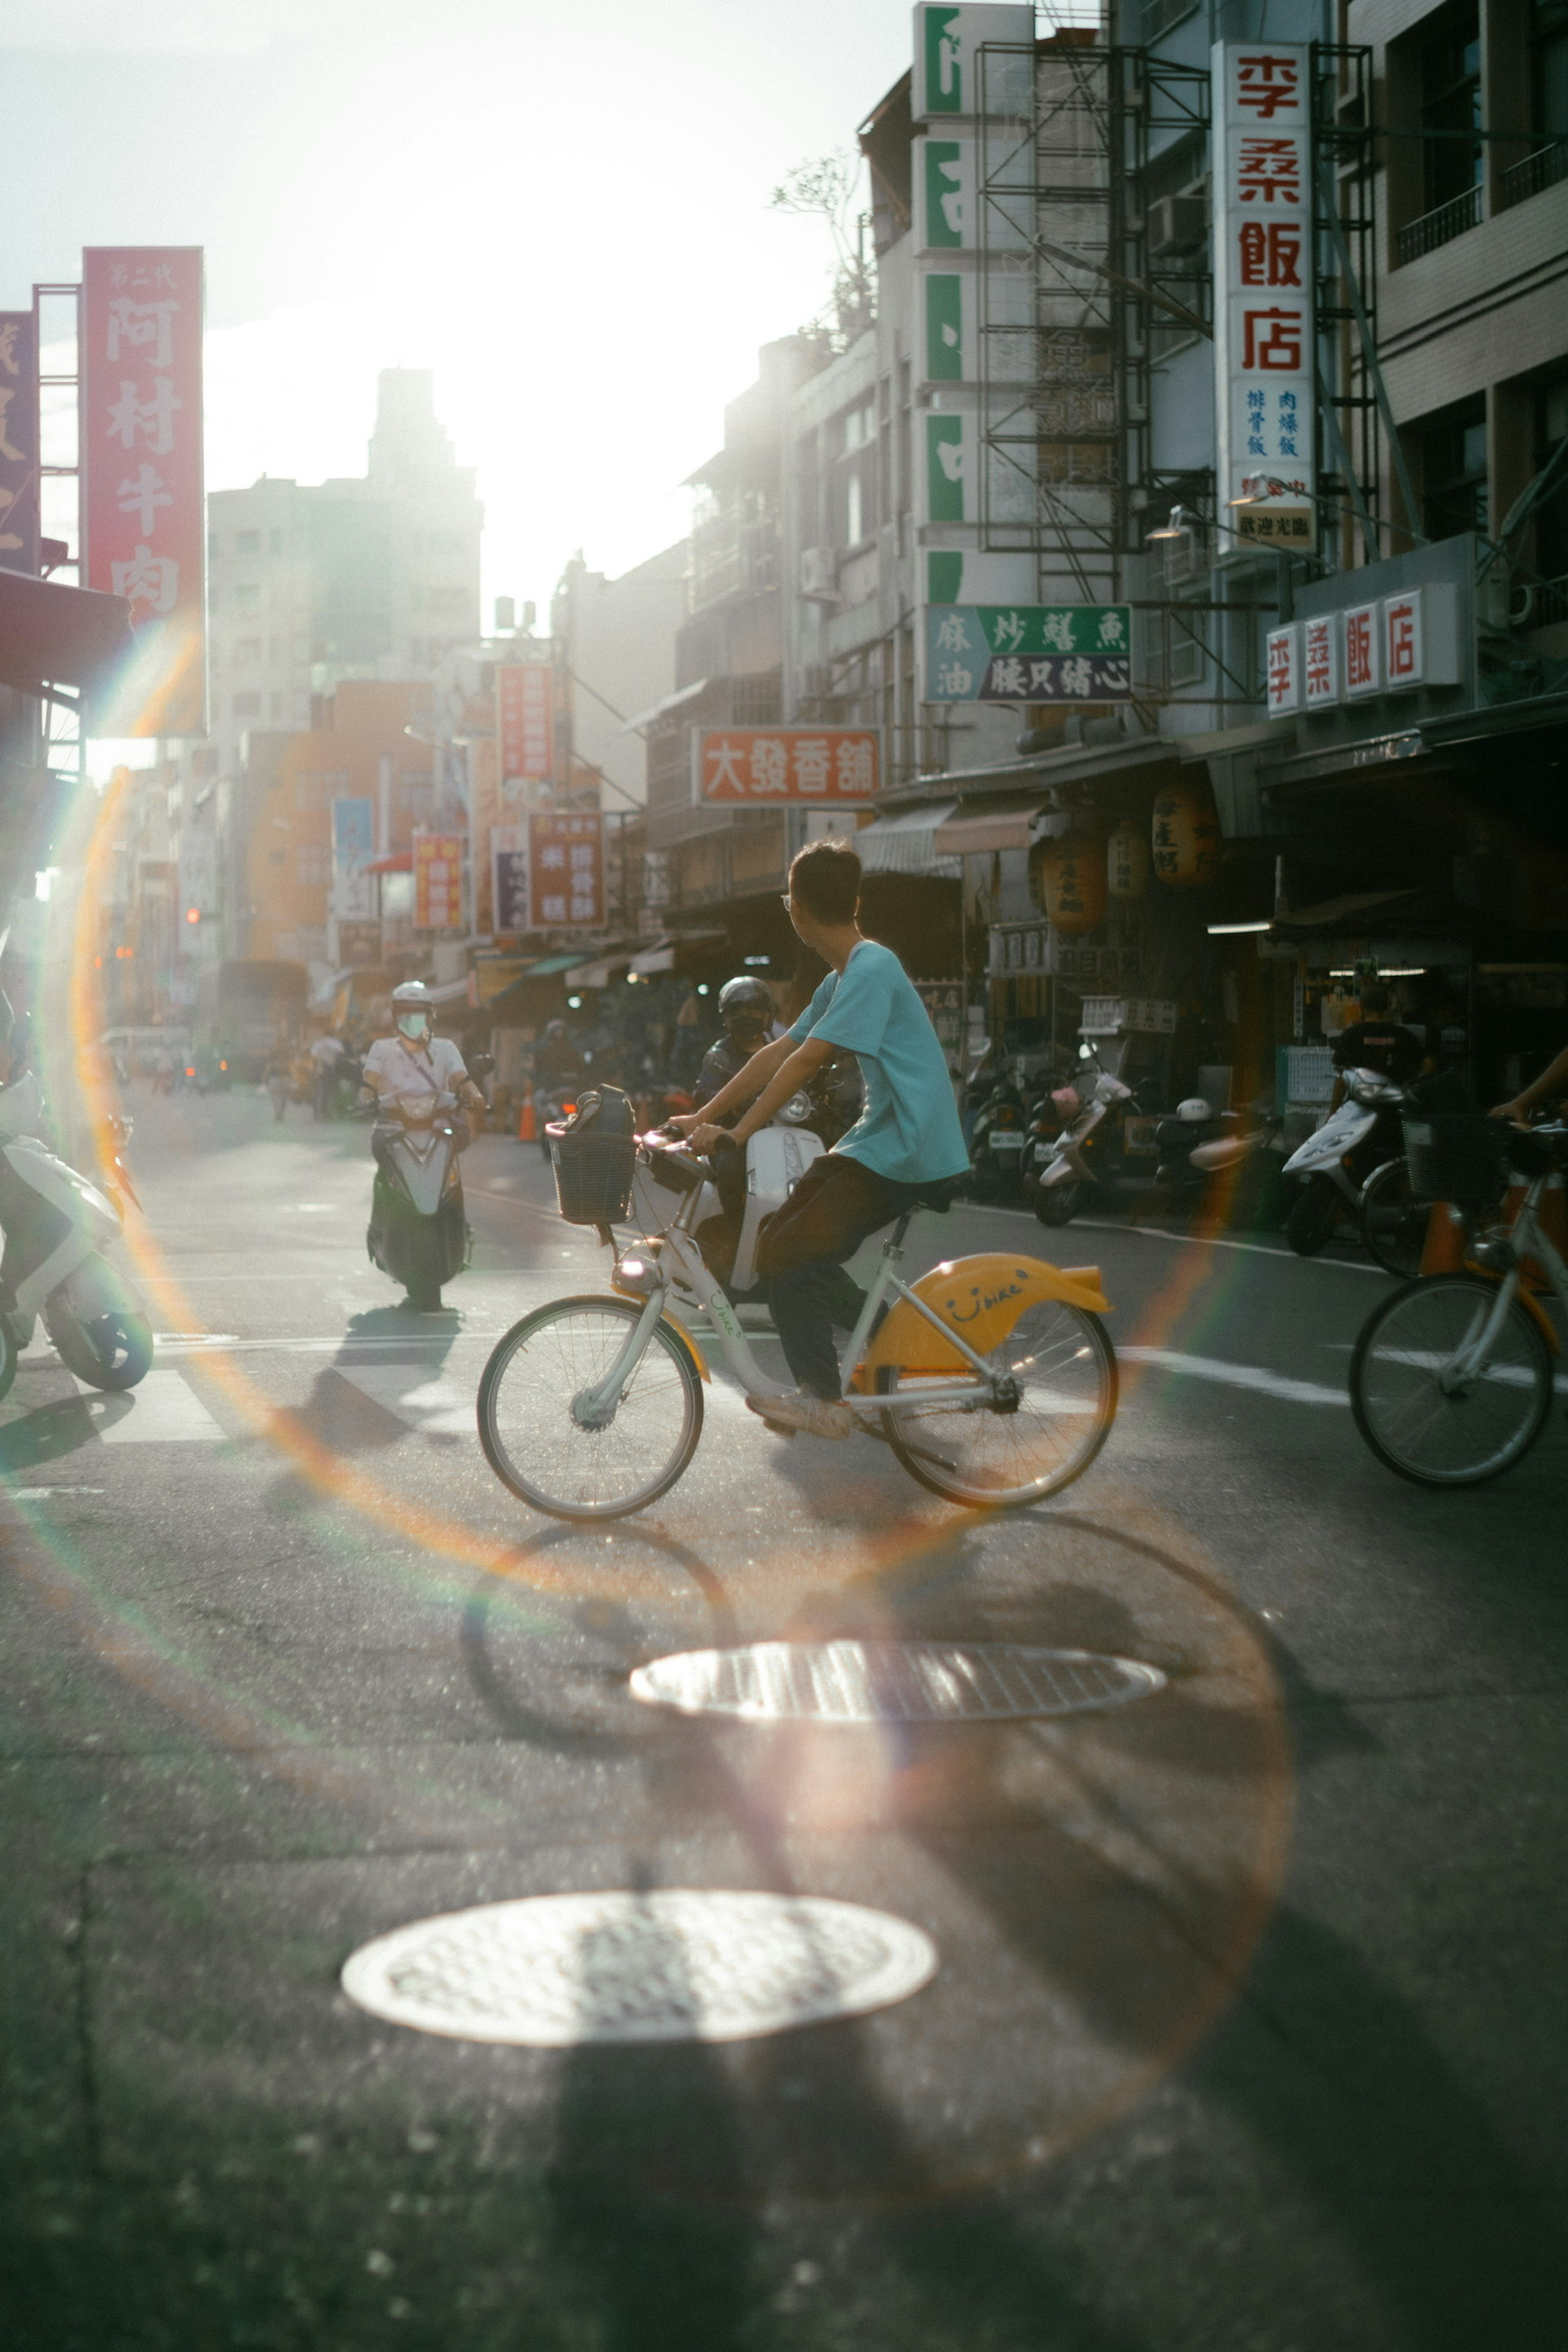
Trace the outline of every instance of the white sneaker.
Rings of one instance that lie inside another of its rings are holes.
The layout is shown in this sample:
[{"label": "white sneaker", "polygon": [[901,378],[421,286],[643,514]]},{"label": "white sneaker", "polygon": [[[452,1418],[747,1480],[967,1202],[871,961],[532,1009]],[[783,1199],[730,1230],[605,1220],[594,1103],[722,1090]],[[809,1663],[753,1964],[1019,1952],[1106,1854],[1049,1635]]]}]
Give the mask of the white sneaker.
[{"label": "white sneaker", "polygon": [[855,1426],[855,1415],[845,1402],[823,1400],[809,1392],[798,1390],[790,1392],[747,1396],[747,1407],[760,1416],[769,1427],[782,1433],[804,1433],[832,1440],[847,1439]]}]

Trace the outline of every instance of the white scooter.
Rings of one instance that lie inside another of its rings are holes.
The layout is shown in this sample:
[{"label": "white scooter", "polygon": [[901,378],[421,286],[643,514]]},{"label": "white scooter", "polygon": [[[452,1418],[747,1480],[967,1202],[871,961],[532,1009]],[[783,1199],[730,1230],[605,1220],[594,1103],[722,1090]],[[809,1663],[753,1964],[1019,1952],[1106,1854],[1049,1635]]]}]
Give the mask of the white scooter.
[{"label": "white scooter", "polygon": [[5,1244],[0,1266],[0,1397],[8,1391],[39,1315],[62,1363],[78,1378],[102,1391],[129,1391],[143,1378],[153,1360],[152,1328],[136,1291],[100,1253],[121,1231],[121,1216],[102,1192],[49,1150],[34,1131],[42,1115],[37,1079],[29,1070],[0,1089],[0,1225]]},{"label": "white scooter", "polygon": [[[1405,1100],[1404,1090],[1382,1073],[1368,1067],[1344,1071],[1345,1100],[1285,1163],[1284,1174],[1304,1180],[1286,1223],[1286,1238],[1296,1254],[1312,1256],[1325,1245],[1342,1218],[1349,1213],[1365,1239],[1369,1237],[1368,1213],[1390,1205],[1402,1184],[1407,1192],[1398,1115]],[[1381,1262],[1388,1264],[1381,1249],[1373,1248]]]},{"label": "white scooter", "polygon": [[1089,1158],[1093,1138],[1115,1106],[1131,1099],[1132,1089],[1113,1075],[1100,1070],[1053,1093],[1052,1099],[1060,1111],[1070,1112],[1075,1103],[1079,1107],[1068,1126],[1055,1139],[1035,1148],[1044,1164],[1026,1176],[1025,1194],[1042,1223],[1052,1228],[1068,1223],[1099,1178]]}]

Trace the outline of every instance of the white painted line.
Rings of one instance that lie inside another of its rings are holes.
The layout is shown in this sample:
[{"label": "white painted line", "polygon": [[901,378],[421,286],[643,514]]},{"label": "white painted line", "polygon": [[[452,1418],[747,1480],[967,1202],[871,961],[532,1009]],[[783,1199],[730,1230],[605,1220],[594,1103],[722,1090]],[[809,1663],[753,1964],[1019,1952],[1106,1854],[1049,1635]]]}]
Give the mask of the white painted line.
[{"label": "white painted line", "polygon": [[1144,1363],[1197,1379],[1266,1394],[1298,1404],[1349,1407],[1348,1391],[1289,1378],[1258,1368],[1162,1349],[1117,1344],[1117,1355],[1121,1361]]},{"label": "white painted line", "polygon": [[136,1444],[176,1442],[222,1442],[226,1433],[178,1371],[153,1369],[132,1391],[104,1393],[78,1381],[76,1385],[98,1433],[108,1444]]},{"label": "white painted line", "polygon": [[[1079,1218],[1072,1222],[1079,1229],[1115,1233],[1131,1233],[1180,1244],[1226,1249],[1261,1255],[1285,1263],[1308,1263],[1289,1249],[1215,1236],[1206,1236],[1123,1223],[1110,1220],[1099,1221]],[[1379,1266],[1342,1258],[1318,1255],[1310,1263],[1376,1277],[1388,1284],[1395,1279]]]},{"label": "white painted line", "polygon": [[367,1397],[422,1434],[477,1436],[475,1391],[448,1380],[429,1377],[426,1366],[403,1364],[337,1366],[340,1375]]}]

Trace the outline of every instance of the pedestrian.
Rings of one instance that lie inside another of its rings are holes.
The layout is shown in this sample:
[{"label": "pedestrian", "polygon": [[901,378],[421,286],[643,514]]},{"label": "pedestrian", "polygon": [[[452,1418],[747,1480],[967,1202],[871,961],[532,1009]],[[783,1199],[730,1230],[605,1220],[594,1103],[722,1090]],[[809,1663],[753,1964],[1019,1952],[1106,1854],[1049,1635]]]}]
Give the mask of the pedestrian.
[{"label": "pedestrian", "polygon": [[1522,1124],[1527,1122],[1528,1114],[1538,1101],[1568,1093],[1568,1046],[1564,1047],[1540,1076],[1512,1098],[1494,1107],[1490,1116]]},{"label": "pedestrian", "polygon": [[1357,1068],[1373,1068],[1397,1086],[1406,1087],[1431,1064],[1410,1028],[1392,1015],[1392,994],[1386,985],[1374,980],[1363,984],[1360,1000],[1362,1019],[1341,1031],[1333,1045],[1333,1062],[1336,1074],[1330,1107],[1331,1112],[1338,1108],[1344,1096],[1344,1072]]}]

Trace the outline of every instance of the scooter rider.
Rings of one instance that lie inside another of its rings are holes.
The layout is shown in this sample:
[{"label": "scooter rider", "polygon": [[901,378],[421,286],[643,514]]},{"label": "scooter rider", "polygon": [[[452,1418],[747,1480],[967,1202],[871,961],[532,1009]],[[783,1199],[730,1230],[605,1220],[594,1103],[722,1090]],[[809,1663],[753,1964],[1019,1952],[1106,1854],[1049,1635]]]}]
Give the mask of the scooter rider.
[{"label": "scooter rider", "polygon": [[1424,1068],[1422,1048],[1411,1031],[1390,1014],[1392,993],[1382,982],[1367,982],[1361,990],[1362,1020],[1343,1029],[1333,1043],[1333,1062],[1336,1074],[1330,1108],[1336,1111],[1344,1097],[1344,1071],[1363,1067],[1375,1069],[1396,1086],[1407,1087]]},{"label": "scooter rider", "polygon": [[[439,1107],[460,1105],[477,1118],[483,1117],[484,1096],[468,1076],[461,1051],[454,1041],[433,1035],[433,1006],[429,992],[422,982],[402,982],[391,994],[395,1034],[375,1040],[364,1056],[361,1105],[384,1098],[435,1093]],[[460,1133],[459,1150],[468,1139]]]},{"label": "scooter rider", "polygon": [[[695,1104],[701,1108],[746,1066],[753,1055],[778,1034],[772,994],[764,982],[752,975],[731,977],[720,992],[719,1004],[723,1034],[706,1053],[693,1092]],[[738,1113],[726,1116],[720,1123],[731,1129]]]},{"label": "scooter rider", "polygon": [[832,1327],[852,1328],[864,1299],[843,1265],[866,1237],[968,1169],[968,1160],[942,1049],[922,1003],[892,950],[864,937],[857,922],[861,866],[848,844],[826,839],[805,846],[792,862],[787,906],[796,935],[833,967],[786,1035],[763,1047],[702,1110],[671,1121],[699,1151],[712,1151],[731,1139],[720,1123],[724,1114],[749,1103],[731,1133],[741,1146],[840,1048],[855,1053],[865,1083],[866,1107],[854,1129],[811,1166],[763,1232],[757,1265],[791,1371],[800,1386],[793,1395],[755,1400],[755,1408],[771,1426],[837,1438],[849,1434],[854,1416],[843,1402]]}]

